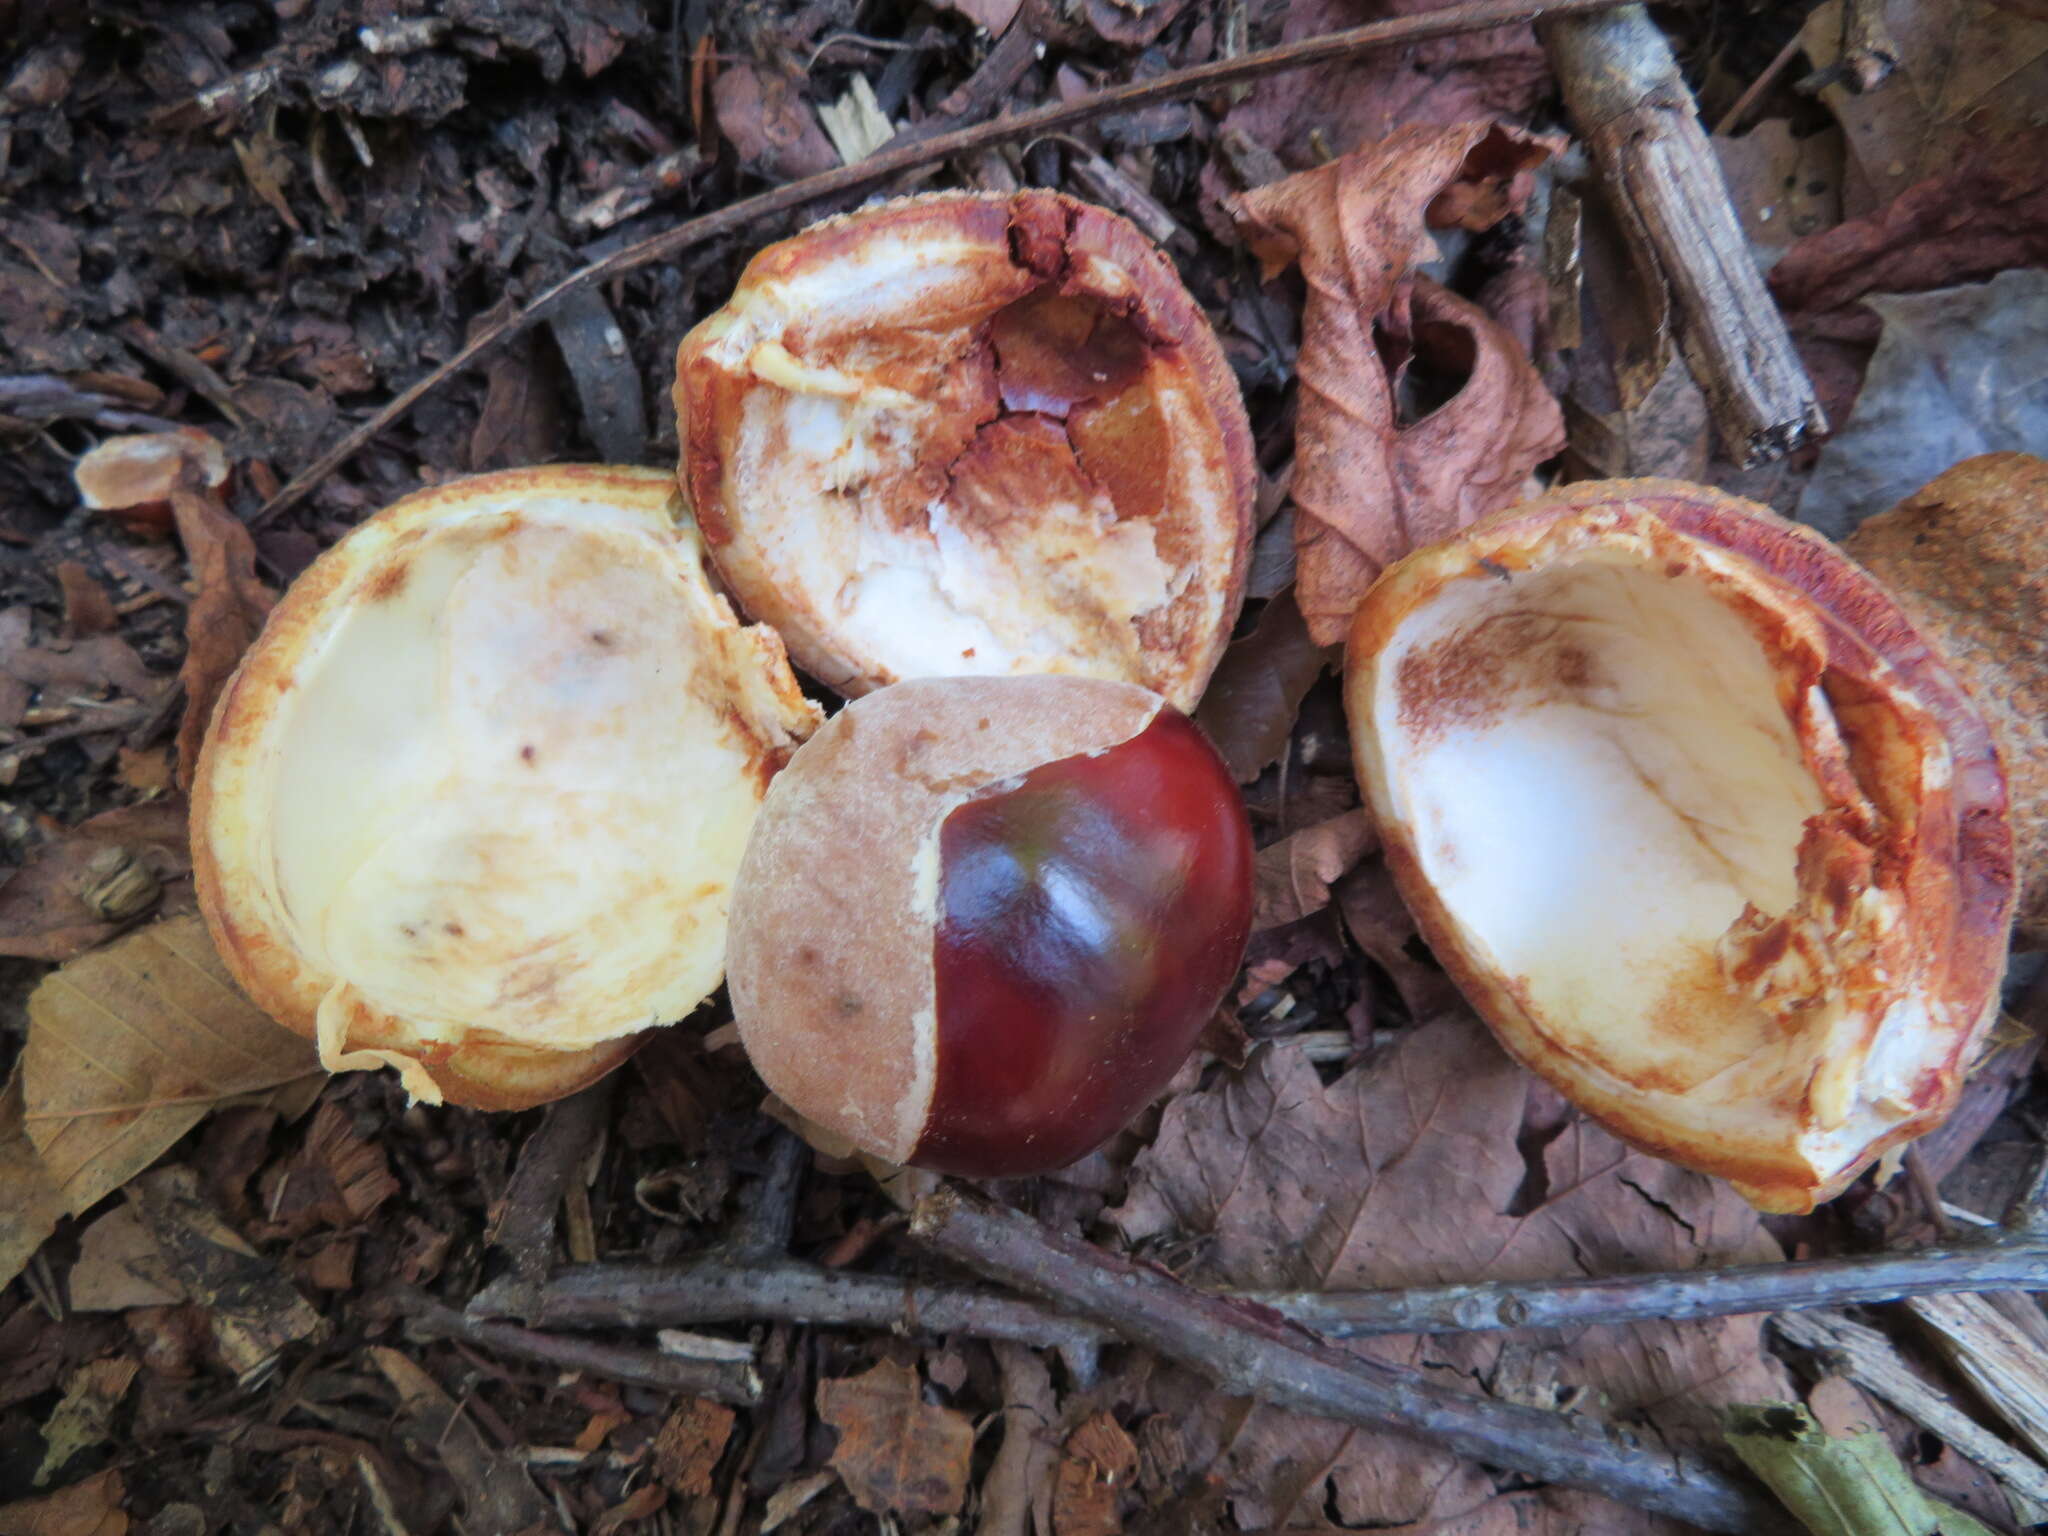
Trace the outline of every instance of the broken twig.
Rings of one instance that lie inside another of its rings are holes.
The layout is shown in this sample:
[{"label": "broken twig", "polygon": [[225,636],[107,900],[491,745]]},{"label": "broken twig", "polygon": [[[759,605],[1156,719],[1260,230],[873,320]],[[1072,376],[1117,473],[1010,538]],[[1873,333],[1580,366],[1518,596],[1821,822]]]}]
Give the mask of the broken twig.
[{"label": "broken twig", "polygon": [[419,1294],[400,1297],[409,1331],[416,1336],[462,1340],[487,1351],[665,1391],[688,1393],[736,1406],[750,1406],[760,1400],[762,1382],[751,1364],[683,1358],[651,1351],[534,1331],[511,1324],[476,1320]]},{"label": "broken twig", "polygon": [[1642,6],[1630,5],[1603,15],[1549,17],[1538,25],[1573,119],[1592,152],[1644,282],[1670,294],[1681,350],[1706,402],[1727,455],[1744,466],[1781,457],[1827,426],[1811,382],[1759,272],[1730,202],[1724,178],[1668,44]]},{"label": "broken twig", "polygon": [[1611,1325],[1637,1321],[1676,1320],[1876,1303],[1939,1293],[1997,1290],[2048,1290],[2048,1235],[2035,1234],[1975,1245],[1657,1274],[1537,1282],[1448,1285],[1349,1293],[1269,1292],[1243,1294],[1242,1299],[1273,1308],[1298,1323],[1332,1337],[1360,1337],[1386,1334]]},{"label": "broken twig", "polygon": [[1628,1442],[1594,1420],[1450,1390],[1411,1372],[1344,1352],[1267,1310],[1191,1289],[1164,1272],[1106,1252],[955,1187],[918,1202],[910,1230],[939,1253],[1113,1330],[1121,1337],[1203,1373],[1228,1392],[1364,1427],[1389,1429],[1426,1439],[1477,1461],[1595,1493],[1716,1531],[1762,1533],[1786,1530],[1786,1517],[1761,1487],[1695,1458]]},{"label": "broken twig", "polygon": [[[716,1256],[683,1265],[603,1264],[570,1267],[558,1273],[541,1292],[534,1322],[552,1328],[645,1328],[748,1321],[773,1321],[936,1335],[953,1333],[1017,1342],[1090,1358],[1104,1339],[1102,1330],[1032,1302],[959,1288],[934,1286],[888,1277],[837,1271],[789,1259],[728,1260]],[[489,1305],[488,1291],[470,1310]]]},{"label": "broken twig", "polygon": [[418,380],[302,470],[255,514],[251,523],[260,527],[297,503],[331,473],[408,413],[421,399],[503,343],[545,317],[568,296],[761,221],[837,194],[865,191],[897,176],[999,143],[1027,140],[1112,114],[1314,64],[1452,35],[1610,9],[1621,0],[1480,0],[1363,26],[1170,72],[1015,115],[914,139],[907,134],[862,160],[715,209],[613,253],[554,284],[513,315],[480,331],[454,355]]}]

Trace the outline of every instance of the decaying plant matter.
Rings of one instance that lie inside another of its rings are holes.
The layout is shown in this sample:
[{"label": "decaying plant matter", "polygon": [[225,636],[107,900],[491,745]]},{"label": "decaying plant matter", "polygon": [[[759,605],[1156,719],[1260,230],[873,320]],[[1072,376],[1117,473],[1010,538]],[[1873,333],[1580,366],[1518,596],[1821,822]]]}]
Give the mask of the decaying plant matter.
[{"label": "decaying plant matter", "polygon": [[1681,481],[1586,482],[1521,505],[1394,567],[1357,613],[1346,666],[1356,764],[1404,895],[1430,945],[1510,1050],[1622,1137],[1687,1165],[1729,1178],[1764,1209],[1802,1210],[1833,1195],[1882,1151],[1933,1128],[1952,1108],[1973,1049],[1995,1013],[2015,896],[2005,777],[1984,715],[1903,608],[1822,538],[1751,504]]},{"label": "decaying plant matter", "polygon": [[640,1031],[681,1018],[720,983],[730,885],[767,780],[819,717],[798,692],[773,631],[742,627],[708,583],[695,530],[677,514],[671,477],[654,471],[571,466],[485,475],[414,494],[362,524],[291,587],[221,700],[198,768],[193,809],[195,870],[202,906],[224,959],[250,996],[282,1022],[314,1038],[329,1070],[397,1066],[414,1096],[491,1108],[525,1107],[573,1091],[630,1055]]},{"label": "decaying plant matter", "polygon": [[850,697],[911,675],[1069,673],[1139,683],[1190,709],[1220,655],[1241,601],[1252,526],[1254,462],[1242,401],[1207,320],[1165,258],[1123,217],[1048,190],[1007,197],[952,193],[901,200],[824,222],[754,258],[728,304],[693,331],[679,350],[675,391],[684,485],[717,567],[749,612],[782,633],[797,664]]}]

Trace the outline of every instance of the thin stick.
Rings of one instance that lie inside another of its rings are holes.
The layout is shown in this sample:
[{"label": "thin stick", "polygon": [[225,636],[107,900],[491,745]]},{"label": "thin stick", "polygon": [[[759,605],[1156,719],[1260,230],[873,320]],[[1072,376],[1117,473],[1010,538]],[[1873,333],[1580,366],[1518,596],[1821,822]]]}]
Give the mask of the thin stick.
[{"label": "thin stick", "polygon": [[1719,162],[1698,120],[1697,106],[1659,29],[1639,3],[1597,17],[1549,17],[1539,29],[1572,118],[1590,149],[1625,232],[1640,282],[1670,298],[1683,355],[1708,404],[1711,419],[1729,457],[1744,466],[1781,457],[1827,427],[1812,384],[1760,273],[1729,197]]},{"label": "thin stick", "polygon": [[751,1364],[694,1360],[572,1337],[536,1332],[507,1323],[480,1321],[417,1294],[399,1299],[407,1315],[409,1331],[418,1336],[463,1340],[487,1351],[662,1390],[706,1397],[737,1406],[750,1406],[760,1400],[761,1382]]},{"label": "thin stick", "polygon": [[[563,1328],[648,1328],[745,1321],[774,1321],[937,1335],[951,1333],[1009,1341],[1090,1357],[1105,1340],[1103,1331],[1033,1302],[955,1287],[934,1286],[889,1277],[838,1271],[780,1257],[732,1258],[714,1256],[683,1265],[604,1263],[571,1267],[558,1272],[541,1291],[533,1323]],[[470,1305],[471,1316],[497,1310],[491,1289]]]},{"label": "thin stick", "polygon": [[1592,1492],[1716,1531],[1762,1533],[1787,1530],[1786,1516],[1762,1488],[1692,1457],[1628,1443],[1595,1421],[1443,1388],[1418,1374],[1347,1353],[1269,1312],[1225,1297],[1197,1292],[1166,1274],[1049,1230],[1029,1217],[951,1186],[918,1203],[910,1230],[934,1249],[989,1276],[1105,1326],[1131,1342],[1197,1370],[1229,1392],[1359,1426],[1410,1434],[1477,1461]]},{"label": "thin stick", "polygon": [[1540,1282],[1450,1285],[1349,1293],[1281,1292],[1240,1293],[1243,1300],[1268,1307],[1329,1337],[1361,1337],[1385,1334],[1590,1326],[1840,1307],[1940,1293],[2001,1290],[2048,1291],[2048,1234],[2036,1233],[1979,1245],[1657,1274]]},{"label": "thin stick", "polygon": [[562,279],[515,314],[482,330],[452,357],[422,377],[293,478],[250,521],[260,527],[294,505],[336,469],[409,412],[427,394],[513,336],[523,332],[571,294],[820,199],[864,190],[907,172],[986,147],[1067,129],[1099,117],[1362,53],[1555,16],[1580,15],[1613,8],[1623,0],[1480,0],[1476,2],[1379,22],[1163,74],[1012,116],[907,142],[894,143],[857,162],[726,205],[629,246]]}]

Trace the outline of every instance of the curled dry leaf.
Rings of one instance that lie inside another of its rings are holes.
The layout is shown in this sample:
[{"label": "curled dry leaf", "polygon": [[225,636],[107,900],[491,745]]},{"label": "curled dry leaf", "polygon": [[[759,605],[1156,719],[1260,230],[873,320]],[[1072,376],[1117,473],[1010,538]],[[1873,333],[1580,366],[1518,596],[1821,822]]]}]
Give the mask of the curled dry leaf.
[{"label": "curled dry leaf", "polygon": [[924,1402],[915,1369],[884,1361],[859,1376],[821,1381],[816,1394],[819,1415],[840,1432],[840,1440],[830,1460],[863,1510],[940,1517],[959,1513],[965,1497],[974,1431],[965,1413]]},{"label": "curled dry leaf", "polygon": [[[1516,499],[1531,468],[1563,446],[1564,430],[1558,406],[1509,334],[1475,305],[1412,273],[1435,249],[1425,224],[1484,227],[1517,204],[1517,180],[1551,152],[1543,140],[1497,125],[1477,123],[1448,128],[1407,128],[1329,164],[1241,196],[1231,210],[1269,275],[1298,262],[1309,287],[1297,368],[1303,386],[1294,484],[1299,604],[1317,643],[1340,642],[1357,602],[1387,563]],[[1417,423],[1398,421],[1394,381],[1409,355],[1465,379],[1455,396]]]},{"label": "curled dry leaf", "polygon": [[1323,909],[1331,902],[1332,887],[1375,846],[1376,839],[1369,819],[1363,810],[1351,810],[1291,834],[1259,852],[1255,861],[1254,932],[1289,923]]},{"label": "curled dry leaf", "polygon": [[277,598],[256,574],[255,548],[247,527],[211,492],[179,488],[171,492],[171,509],[198,588],[187,617],[187,654],[179,676],[186,692],[186,711],[178,733],[178,784],[188,787],[216,701]]},{"label": "curled dry leaf", "polygon": [[27,1131],[70,1212],[82,1211],[135,1176],[211,1110],[232,1102],[258,1101],[319,1079],[312,1045],[274,1023],[233,988],[197,916],[157,924],[67,964],[42,982],[28,1000],[29,1034],[22,1061]]}]

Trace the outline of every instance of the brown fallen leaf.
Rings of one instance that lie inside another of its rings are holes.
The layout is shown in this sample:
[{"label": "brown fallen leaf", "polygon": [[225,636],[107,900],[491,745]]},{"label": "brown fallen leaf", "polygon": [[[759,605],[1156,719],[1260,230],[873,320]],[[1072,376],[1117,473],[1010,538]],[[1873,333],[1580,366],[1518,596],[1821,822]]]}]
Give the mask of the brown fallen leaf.
[{"label": "brown fallen leaf", "polygon": [[1290,590],[1275,597],[1262,610],[1252,630],[1229,644],[1202,696],[1195,717],[1240,784],[1251,781],[1282,754],[1306,694],[1333,659],[1331,651],[1313,640]]},{"label": "brown fallen leaf", "polygon": [[214,492],[180,488],[171,494],[171,510],[198,589],[187,612],[187,654],[179,675],[186,692],[186,707],[177,738],[179,785],[188,786],[215,703],[277,598],[257,575],[255,546],[247,528]]},{"label": "brown fallen leaf", "polygon": [[[1860,93],[1839,82],[1823,86],[1818,97],[1842,126],[1848,153],[1843,195],[1848,215],[1859,216],[1882,206],[1910,185],[1944,170],[1978,146],[2035,128],[2048,86],[2048,12],[2013,0],[1945,0],[1940,4],[1892,0],[1879,7],[1897,50],[1898,62],[1882,89]],[[1840,57],[1843,5],[1831,0],[1810,13],[1800,35],[1801,48],[1816,72],[1827,71]]]},{"label": "brown fallen leaf", "polygon": [[[1155,1141],[1133,1164],[1128,1201],[1108,1215],[1131,1242],[1166,1243],[1195,1258],[1188,1278],[1199,1284],[1257,1288],[1330,1289],[1622,1273],[1770,1260],[1779,1254],[1756,1214],[1725,1185],[1630,1150],[1575,1115],[1506,1058],[1474,1018],[1457,1013],[1407,1031],[1390,1049],[1326,1087],[1302,1050],[1284,1042],[1258,1051],[1244,1072],[1168,1105]],[[1192,1386],[1181,1425],[1192,1464],[1232,1488],[1240,1528],[1287,1525],[1293,1509],[1349,1527],[1445,1522],[1439,1529],[1473,1535],[1676,1532],[1674,1525],[1556,1488],[1502,1498],[1486,1473],[1445,1453],[1262,1408],[1247,1411]],[[1785,1393],[1789,1378],[1761,1348],[1758,1318],[1359,1341],[1350,1347],[1462,1388],[1556,1409],[1582,1403],[1646,1436],[1705,1444],[1715,1435],[1714,1405]]]},{"label": "brown fallen leaf", "polygon": [[[164,680],[151,673],[131,646],[118,636],[105,634],[42,646],[31,643],[32,616],[25,606],[0,612],[0,671],[21,688],[70,695],[111,690],[139,700],[152,701],[162,696]],[[124,722],[116,721],[109,729],[119,729]]]},{"label": "brown fallen leaf", "polygon": [[8,1192],[0,1202],[0,1286],[9,1285],[50,1235],[66,1211],[61,1189],[45,1167],[25,1129],[22,1074],[18,1068],[0,1089],[0,1188]]},{"label": "brown fallen leaf", "polygon": [[1291,834],[1257,853],[1254,870],[1253,932],[1296,921],[1329,905],[1332,886],[1377,845],[1377,839],[1365,810],[1349,811]]},{"label": "brown fallen leaf", "polygon": [[0,884],[0,955],[55,962],[65,961],[108,941],[168,896],[173,907],[191,911],[189,835],[184,801],[168,799],[101,813],[31,852],[23,866]]},{"label": "brown fallen leaf", "polygon": [[119,1469],[110,1468],[48,1496],[0,1504],[0,1536],[126,1536],[131,1522],[121,1507],[126,1495]]},{"label": "brown fallen leaf", "polygon": [[[1222,125],[1257,140],[1295,169],[1331,155],[1342,155],[1409,125],[1446,125],[1526,113],[1542,101],[1551,86],[1547,62],[1532,29],[1527,24],[1499,27],[1326,63],[1257,81]],[[1293,0],[1286,6],[1280,41],[1291,42],[1383,19],[1434,9],[1437,0]]]},{"label": "brown fallen leaf", "polygon": [[79,1255],[68,1276],[68,1299],[74,1312],[123,1311],[135,1307],[173,1306],[184,1302],[189,1294],[132,1206],[123,1205],[92,1222],[81,1237]]},{"label": "brown fallen leaf", "polygon": [[[1425,224],[1491,220],[1515,202],[1515,181],[1552,151],[1546,142],[1498,125],[1472,123],[1450,128],[1408,128],[1332,163],[1245,194],[1230,209],[1269,275],[1298,262],[1308,286],[1297,369],[1303,387],[1296,446],[1297,601],[1317,644],[1339,643],[1362,594],[1387,564],[1515,499],[1533,467],[1564,444],[1560,409],[1506,331],[1476,306],[1412,272],[1435,252]],[[1418,422],[1400,425],[1386,351],[1401,369],[1411,357],[1464,380],[1452,398]]]},{"label": "brown fallen leaf", "polygon": [[[2048,127],[2007,139],[1977,143],[1946,166],[1906,189],[1881,209],[1795,243],[1769,273],[1769,284],[1787,314],[1806,319],[1839,313],[1870,293],[1912,293],[1979,280],[2010,268],[2048,266],[2048,181],[2039,172],[2048,151]],[[1873,340],[1878,322],[1872,315],[1867,324]]]},{"label": "brown fallen leaf", "polygon": [[973,1441],[972,1424],[963,1412],[923,1402],[916,1370],[884,1360],[862,1375],[821,1380],[816,1391],[819,1417],[839,1431],[839,1441],[828,1464],[837,1471],[860,1507],[874,1513],[939,1516],[957,1514],[964,1503]]},{"label": "brown fallen leaf", "polygon": [[1346,931],[1357,946],[1386,972],[1397,988],[1412,1021],[1426,1021],[1460,1004],[1459,994],[1445,972],[1416,953],[1423,950],[1415,924],[1383,860],[1375,858],[1357,865],[1335,886],[1334,899]]},{"label": "brown fallen leaf", "polygon": [[194,915],[157,924],[63,966],[40,983],[28,1001],[29,1031],[21,1062],[27,1132],[71,1212],[82,1211],[134,1177],[211,1110],[233,1103],[268,1102],[294,1097],[325,1081],[311,1043],[273,1022],[239,993],[218,961],[201,919]]}]

